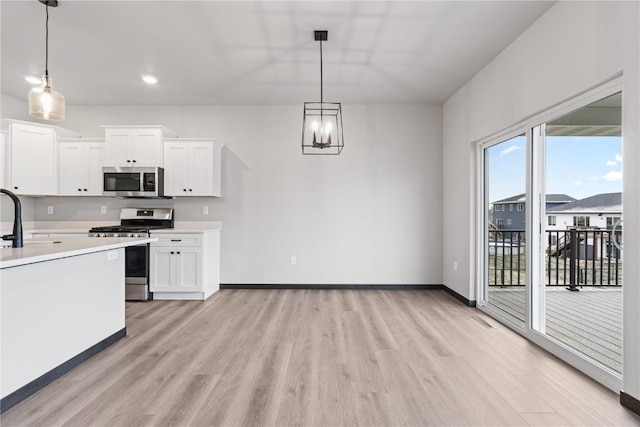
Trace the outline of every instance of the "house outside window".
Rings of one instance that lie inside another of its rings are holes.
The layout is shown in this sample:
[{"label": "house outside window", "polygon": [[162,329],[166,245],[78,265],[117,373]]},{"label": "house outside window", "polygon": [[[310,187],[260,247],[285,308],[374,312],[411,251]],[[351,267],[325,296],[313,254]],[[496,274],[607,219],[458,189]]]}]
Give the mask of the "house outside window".
[{"label": "house outside window", "polygon": [[613,228],[614,224],[619,220],[622,218],[620,217],[608,217],[607,216],[606,221],[607,228]]},{"label": "house outside window", "polygon": [[507,219],[507,225],[511,225],[512,224],[512,220],[511,219]]},{"label": "house outside window", "polygon": [[573,219],[573,225],[575,226],[579,226],[583,227],[591,225],[590,224],[590,218],[587,216],[574,216]]},{"label": "house outside window", "polygon": [[501,228],[503,225],[503,219],[496,219],[495,224],[497,227]]},{"label": "house outside window", "polygon": [[509,211],[513,211],[513,204],[509,204]]},{"label": "house outside window", "polygon": [[551,226],[556,226],[557,218],[556,216],[550,216],[552,215],[548,216],[548,225]]},{"label": "house outside window", "polygon": [[522,203],[518,203],[517,206],[517,211],[523,211],[524,209],[524,204]]}]

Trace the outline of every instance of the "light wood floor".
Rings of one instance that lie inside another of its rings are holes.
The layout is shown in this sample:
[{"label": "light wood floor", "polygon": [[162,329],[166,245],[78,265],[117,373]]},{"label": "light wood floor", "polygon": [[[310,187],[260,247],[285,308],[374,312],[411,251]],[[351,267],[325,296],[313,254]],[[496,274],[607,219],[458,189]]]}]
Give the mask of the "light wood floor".
[{"label": "light wood floor", "polygon": [[[622,350],[622,287],[582,287],[579,292],[570,292],[563,287],[547,286],[545,291],[546,307],[546,334],[617,372],[622,372],[623,355]],[[520,320],[524,326],[525,312],[525,290],[524,286],[508,288],[489,287],[489,304]]]},{"label": "light wood floor", "polygon": [[242,290],[223,290],[204,302],[172,302],[128,303],[127,308],[128,336],[2,415],[2,426],[86,426],[245,425],[249,426],[306,425],[328,426],[457,425],[640,425],[640,418],[619,405],[617,396],[475,309],[466,307],[442,291]]}]

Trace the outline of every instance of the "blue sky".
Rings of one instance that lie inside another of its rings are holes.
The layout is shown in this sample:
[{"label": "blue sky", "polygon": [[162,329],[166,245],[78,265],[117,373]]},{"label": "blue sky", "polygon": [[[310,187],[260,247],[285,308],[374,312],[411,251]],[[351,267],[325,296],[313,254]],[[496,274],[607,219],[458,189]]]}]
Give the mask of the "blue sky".
[{"label": "blue sky", "polygon": [[[622,174],[621,137],[546,137],[546,193],[563,193],[578,199],[601,193],[618,192],[622,191]],[[489,148],[489,201],[493,202],[525,192],[526,154],[524,136],[519,136]]]}]

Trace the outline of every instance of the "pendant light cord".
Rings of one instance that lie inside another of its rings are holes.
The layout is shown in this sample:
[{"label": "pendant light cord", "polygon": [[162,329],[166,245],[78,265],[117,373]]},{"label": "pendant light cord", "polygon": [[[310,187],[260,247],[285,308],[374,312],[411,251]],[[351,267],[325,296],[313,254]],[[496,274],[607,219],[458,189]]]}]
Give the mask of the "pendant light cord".
[{"label": "pendant light cord", "polygon": [[323,65],[322,46],[322,40],[320,40],[320,63],[321,67],[320,71],[321,83],[321,105],[323,102]]},{"label": "pendant light cord", "polygon": [[50,5],[46,4],[46,22],[45,26],[46,30],[45,51],[45,75],[48,76],[48,41],[49,29],[48,25],[49,19],[49,15],[48,11]]}]

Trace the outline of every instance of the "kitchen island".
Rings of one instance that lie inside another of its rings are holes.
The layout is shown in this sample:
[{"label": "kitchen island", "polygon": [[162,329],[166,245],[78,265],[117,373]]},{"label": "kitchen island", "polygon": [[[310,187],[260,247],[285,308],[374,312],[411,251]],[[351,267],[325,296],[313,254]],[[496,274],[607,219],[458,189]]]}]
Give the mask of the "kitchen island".
[{"label": "kitchen island", "polygon": [[125,318],[125,247],[155,242],[156,238],[111,238],[66,237],[62,238],[41,238],[25,240],[24,248],[0,248],[0,385],[1,411],[6,410],[87,359],[126,335]]}]

